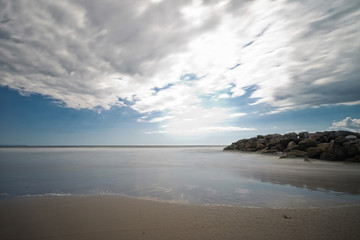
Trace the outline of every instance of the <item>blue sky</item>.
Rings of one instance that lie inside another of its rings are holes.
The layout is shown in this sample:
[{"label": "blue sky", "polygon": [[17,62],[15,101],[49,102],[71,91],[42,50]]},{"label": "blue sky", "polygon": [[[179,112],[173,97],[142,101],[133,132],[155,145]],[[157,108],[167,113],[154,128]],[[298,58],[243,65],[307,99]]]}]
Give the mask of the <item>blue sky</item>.
[{"label": "blue sky", "polygon": [[228,144],[236,140],[261,134],[344,129],[354,131],[360,131],[360,5],[357,1],[298,1],[294,0],[220,1],[173,0],[133,1],[0,1],[0,144],[49,145]]}]

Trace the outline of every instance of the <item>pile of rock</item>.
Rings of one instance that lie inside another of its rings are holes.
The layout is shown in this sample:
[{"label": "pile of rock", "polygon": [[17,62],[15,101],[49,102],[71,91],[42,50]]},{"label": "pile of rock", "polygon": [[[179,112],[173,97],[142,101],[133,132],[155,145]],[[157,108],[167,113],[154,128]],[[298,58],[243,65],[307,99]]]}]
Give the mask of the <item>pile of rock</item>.
[{"label": "pile of rock", "polygon": [[263,136],[259,135],[253,138],[240,140],[224,148],[224,150],[255,151],[266,153],[280,153],[286,157],[298,157],[311,158],[335,161],[343,161],[360,162],[360,134],[347,131],[327,131],[323,132],[315,132],[317,133],[301,132],[298,134],[294,132],[282,135],[278,134],[271,134]]}]

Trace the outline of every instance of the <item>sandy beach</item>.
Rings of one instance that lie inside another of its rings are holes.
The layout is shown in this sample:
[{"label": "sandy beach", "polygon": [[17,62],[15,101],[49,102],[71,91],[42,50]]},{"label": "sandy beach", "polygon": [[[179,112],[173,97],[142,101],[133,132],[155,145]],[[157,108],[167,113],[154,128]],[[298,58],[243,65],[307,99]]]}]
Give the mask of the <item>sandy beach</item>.
[{"label": "sandy beach", "polygon": [[360,206],[353,206],[330,208],[304,208],[290,209],[252,208],[221,206],[202,206],[167,203],[116,196],[50,196],[48,197],[35,197],[8,199],[0,200],[0,239],[139,239],[360,239]]}]

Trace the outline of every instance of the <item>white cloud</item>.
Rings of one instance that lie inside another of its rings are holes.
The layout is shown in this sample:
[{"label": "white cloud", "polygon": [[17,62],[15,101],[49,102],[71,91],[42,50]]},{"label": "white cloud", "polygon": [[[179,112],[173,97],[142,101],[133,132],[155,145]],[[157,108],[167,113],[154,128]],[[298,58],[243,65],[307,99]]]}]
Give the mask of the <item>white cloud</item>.
[{"label": "white cloud", "polygon": [[173,116],[163,116],[165,117],[154,118],[148,121],[151,122],[160,122],[168,120],[173,118]]},{"label": "white cloud", "polygon": [[[206,134],[218,132],[235,131],[252,131],[257,129],[247,127],[229,126],[229,122],[227,125],[222,124],[228,119],[231,114],[229,109],[221,108],[213,108],[207,109],[197,105],[193,105],[185,109],[171,111],[171,118],[164,117],[167,121],[165,125],[162,126],[162,133],[177,135],[189,135]],[[236,115],[241,116],[239,115],[245,116],[241,112]],[[235,115],[231,117],[237,117]],[[155,130],[150,132],[156,132]]]},{"label": "white cloud", "polygon": [[225,99],[230,98],[230,95],[225,93],[221,94],[217,97],[220,99]]},{"label": "white cloud", "polygon": [[160,131],[162,130],[156,131],[158,130],[154,131],[148,131],[144,133],[147,134],[163,134],[168,132],[165,131]]},{"label": "white cloud", "polygon": [[346,118],[338,122],[333,122],[331,127],[329,128],[335,129],[339,129],[353,131],[360,132],[360,119],[353,119],[350,117],[346,117]]},{"label": "white cloud", "polygon": [[162,2],[164,0],[151,0],[151,2],[156,4]]},{"label": "white cloud", "polygon": [[[1,1],[0,6],[0,85],[15,89],[24,94],[38,93],[54,99],[64,106],[77,109],[109,109],[113,106],[128,106],[141,113],[148,114],[155,112],[172,113],[173,119],[168,119],[170,132],[176,129],[189,129],[181,122],[195,122],[198,130],[203,117],[196,113],[191,117],[194,108],[201,113],[213,111],[202,106],[203,99],[208,97],[229,98],[228,90],[231,94],[230,102],[240,96],[245,97],[248,89],[253,86],[251,96],[255,104],[266,104],[272,107],[269,114],[301,108],[341,104],[359,104],[360,74],[359,64],[360,4],[354,0],[330,1],[326,0],[312,1],[283,0],[229,1],[156,0],[147,2],[138,0],[106,1],[85,0],[81,1]],[[217,127],[227,119],[216,116],[214,122],[208,122],[204,128]],[[184,77],[187,73],[197,75],[196,80]],[[195,119],[192,121],[181,121],[181,119]],[[232,114],[227,110],[223,114]]]},{"label": "white cloud", "polygon": [[229,116],[232,118],[242,117],[247,115],[247,113],[234,113]]},{"label": "white cloud", "polygon": [[233,126],[220,127],[218,126],[214,126],[212,127],[208,127],[192,128],[188,128],[180,132],[178,131],[168,131],[162,130],[148,131],[144,133],[147,134],[166,134],[187,135],[207,134],[211,133],[222,132],[229,132],[248,131],[255,131],[258,129],[254,128],[245,128]]},{"label": "white cloud", "polygon": [[165,90],[160,91],[156,93],[150,93],[141,95],[139,100],[135,102],[132,108],[141,113],[157,111],[175,110],[180,111],[181,109],[185,109],[189,106],[198,104],[200,102],[195,91],[197,90],[192,87],[184,84],[180,84],[169,88]]},{"label": "white cloud", "polygon": [[254,128],[244,128],[232,126],[228,126],[224,127],[208,127],[200,128],[194,131],[200,132],[205,131],[207,132],[208,130],[209,132],[212,131],[254,131],[258,129]]}]

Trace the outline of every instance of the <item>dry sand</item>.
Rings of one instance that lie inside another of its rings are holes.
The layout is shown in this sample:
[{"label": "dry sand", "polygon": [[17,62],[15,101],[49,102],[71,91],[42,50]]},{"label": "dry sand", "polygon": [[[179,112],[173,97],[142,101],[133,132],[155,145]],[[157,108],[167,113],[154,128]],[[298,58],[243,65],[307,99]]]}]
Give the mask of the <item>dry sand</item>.
[{"label": "dry sand", "polygon": [[329,208],[301,209],[280,209],[213,206],[203,206],[185,205],[142,200],[118,196],[67,196],[63,197],[37,197],[0,200],[0,239],[113,239],[231,239],[360,239],[360,206]]}]

